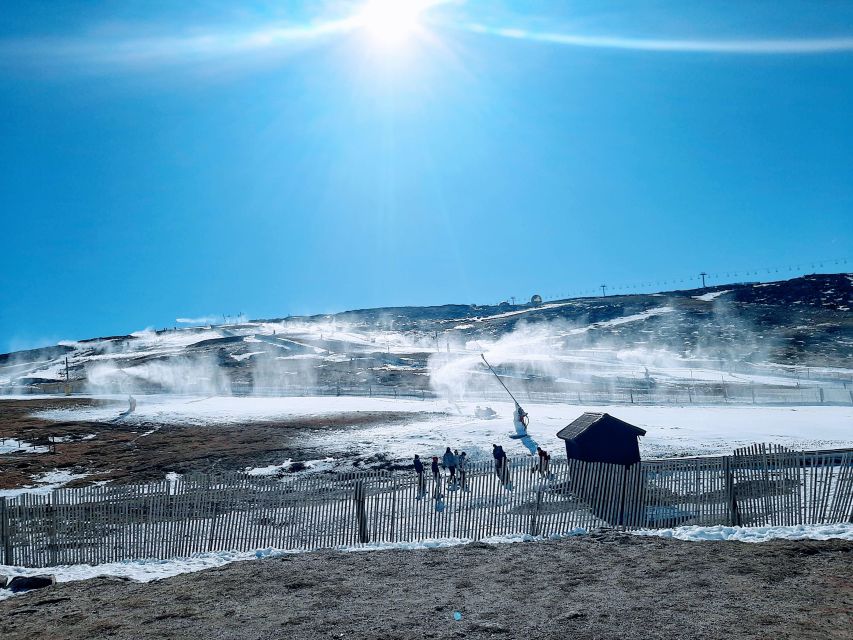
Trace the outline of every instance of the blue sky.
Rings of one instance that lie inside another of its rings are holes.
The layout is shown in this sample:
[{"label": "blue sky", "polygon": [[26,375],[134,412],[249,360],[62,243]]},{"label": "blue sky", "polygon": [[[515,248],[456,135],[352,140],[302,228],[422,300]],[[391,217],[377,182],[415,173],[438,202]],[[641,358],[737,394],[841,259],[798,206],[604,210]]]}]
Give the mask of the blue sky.
[{"label": "blue sky", "polygon": [[[512,296],[553,295],[643,283],[646,289],[677,288],[703,269],[726,281],[725,273],[781,265],[780,277],[814,270],[808,264],[832,258],[823,271],[852,270],[853,218],[853,4],[797,2],[443,2],[424,8],[407,30],[364,20],[364,2],[257,3],[195,2],[32,2],[4,2],[0,33],[0,199],[3,247],[0,257],[0,351],[174,324],[176,318],[224,314],[270,317],[402,304],[493,303]],[[747,278],[773,280],[776,271]]]}]

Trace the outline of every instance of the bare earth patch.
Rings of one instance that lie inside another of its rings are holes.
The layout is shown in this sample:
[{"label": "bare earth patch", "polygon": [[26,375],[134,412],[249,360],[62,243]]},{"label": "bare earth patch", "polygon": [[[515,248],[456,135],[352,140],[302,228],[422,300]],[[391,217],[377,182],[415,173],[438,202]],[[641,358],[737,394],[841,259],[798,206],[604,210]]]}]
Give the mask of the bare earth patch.
[{"label": "bare earth patch", "polygon": [[[304,436],[316,430],[349,429],[396,423],[411,420],[413,413],[360,411],[266,422],[197,426],[160,425],[155,422],[130,424],[83,421],[55,422],[32,416],[35,411],[90,406],[116,406],[116,416],[127,407],[125,402],[111,402],[82,398],[41,398],[30,400],[0,400],[0,438],[16,438],[32,444],[49,445],[51,436],[72,437],[69,441],[56,444],[54,453],[26,454],[4,454],[0,460],[0,489],[9,489],[31,484],[31,477],[59,468],[90,474],[85,480],[78,480],[77,485],[105,479],[125,483],[162,480],[167,472],[183,473],[233,470],[277,464],[288,458],[296,460],[324,457],[328,453],[307,447]],[[381,460],[370,460],[371,466],[383,465]]]},{"label": "bare earth patch", "polygon": [[[850,639],[853,620],[853,541],[803,542],[779,541],[760,544],[714,542],[696,543],[614,534],[601,534],[560,541],[492,546],[481,544],[434,550],[355,553],[321,552],[243,563],[146,584],[103,579],[61,584],[0,603],[0,634],[5,638],[259,638],[414,638],[668,639],[795,638]],[[463,614],[460,621],[453,620],[455,610]]]}]

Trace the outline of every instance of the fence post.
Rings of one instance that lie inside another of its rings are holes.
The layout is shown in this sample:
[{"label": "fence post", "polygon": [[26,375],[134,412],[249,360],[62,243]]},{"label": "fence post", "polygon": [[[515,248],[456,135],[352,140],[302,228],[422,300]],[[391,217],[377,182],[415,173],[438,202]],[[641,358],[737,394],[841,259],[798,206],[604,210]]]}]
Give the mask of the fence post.
[{"label": "fence post", "polygon": [[0,496],[0,541],[2,541],[3,557],[3,564],[9,565],[13,565],[12,548],[11,534],[9,522],[9,512],[7,504],[7,498]]},{"label": "fence post", "polygon": [[207,552],[214,551],[213,546],[215,539],[216,541],[215,535],[219,512],[219,505],[217,501],[213,506],[213,510],[211,526],[208,538],[206,549]]},{"label": "fence post", "polygon": [[365,503],[365,494],[364,485],[362,480],[358,480],[355,485],[354,498],[356,515],[358,530],[358,538],[360,543],[365,543],[369,542],[369,534],[367,522]]},{"label": "fence post", "polygon": [[51,496],[46,508],[46,514],[49,520],[48,558],[49,566],[56,566],[58,563],[57,557],[58,553],[58,547],[56,527],[57,513],[53,501],[53,497]]},{"label": "fence post", "polygon": [[727,455],[725,458],[726,492],[728,497],[730,516],[730,526],[741,526],[740,516],[736,499],[733,475],[731,468],[731,458]]},{"label": "fence post", "polygon": [[396,475],[392,474],[391,477],[391,507],[390,530],[390,537],[389,542],[397,542],[395,535],[396,531],[397,500],[397,494],[398,488]]},{"label": "fence post", "polygon": [[534,512],[531,514],[530,535],[537,536],[540,534],[539,527],[539,518],[542,500],[542,479],[537,477],[533,482],[537,482],[536,500]]},{"label": "fence post", "polygon": [[627,490],[628,466],[622,466],[622,486],[620,500],[618,520],[618,525],[623,531],[627,530],[625,507]]}]

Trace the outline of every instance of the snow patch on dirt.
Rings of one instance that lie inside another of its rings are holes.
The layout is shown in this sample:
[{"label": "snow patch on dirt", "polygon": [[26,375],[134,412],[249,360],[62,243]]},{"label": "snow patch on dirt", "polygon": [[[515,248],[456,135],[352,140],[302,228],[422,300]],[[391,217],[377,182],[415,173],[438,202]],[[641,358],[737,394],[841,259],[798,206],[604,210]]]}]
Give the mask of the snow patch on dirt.
[{"label": "snow patch on dirt", "polygon": [[45,495],[50,493],[55,489],[59,488],[75,480],[84,478],[91,474],[78,474],[65,470],[54,470],[54,471],[42,473],[33,477],[33,480],[36,484],[14,489],[10,489],[0,490],[0,497],[16,497],[23,494],[30,494]]},{"label": "snow patch on dirt", "polygon": [[15,439],[8,438],[6,439],[0,439],[0,455],[14,453],[45,453],[50,450],[48,446],[36,445]]}]

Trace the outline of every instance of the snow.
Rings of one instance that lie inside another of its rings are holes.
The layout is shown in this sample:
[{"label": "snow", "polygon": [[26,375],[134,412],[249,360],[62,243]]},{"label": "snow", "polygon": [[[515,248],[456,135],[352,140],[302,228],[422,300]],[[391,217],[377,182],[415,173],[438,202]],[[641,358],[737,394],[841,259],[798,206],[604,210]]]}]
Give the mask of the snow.
[{"label": "snow", "polygon": [[244,354],[235,354],[237,355],[232,354],[230,357],[237,361],[242,361],[257,355],[261,355],[267,353],[264,351],[257,351],[253,352],[249,352]]},{"label": "snow", "polygon": [[[339,323],[327,318],[308,321],[251,322],[207,328],[168,330],[159,334],[149,329],[124,338],[65,343],[75,349],[67,354],[73,370],[87,369],[90,392],[131,389],[153,383],[172,393],[227,393],[232,387],[208,353],[188,353],[183,350],[194,344],[217,338],[242,338],[246,353],[232,353],[229,358],[250,368],[260,354],[271,354],[277,345],[283,357],[289,360],[306,360],[321,367],[324,362],[343,362],[359,354],[381,351],[397,355],[433,353],[439,346],[431,333],[394,331],[395,318],[386,318],[379,330],[375,325]],[[517,331],[502,337],[495,346],[496,364],[507,363],[526,365],[533,363],[546,374],[576,383],[605,378],[643,378],[646,366],[654,380],[681,385],[690,380],[746,385],[797,386],[797,379],[782,366],[769,365],[765,375],[720,371],[728,366],[715,361],[687,359],[640,342],[630,349],[607,348],[567,350],[597,332],[632,333],[631,325],[675,311],[671,306],[658,306],[642,312],[593,323],[560,321],[541,331]],[[65,355],[52,360],[0,366],[0,388],[20,377],[37,376],[61,381],[65,373]],[[482,326],[482,322],[574,305],[578,301],[564,301],[515,309],[490,316],[442,320],[455,329],[470,329]],[[474,339],[464,348],[447,340],[447,347],[455,356],[470,357],[479,364],[480,344]],[[700,300],[713,300],[731,289],[694,296]],[[852,374],[839,369],[828,373],[841,381]],[[400,364],[387,363],[385,370],[404,370]],[[754,373],[757,365],[738,367]],[[587,309],[613,309],[608,304]],[[478,338],[488,344],[489,338]]]},{"label": "snow", "polygon": [[[531,418],[528,434],[548,451],[563,453],[565,444],[556,437],[556,432],[586,411],[606,412],[647,430],[648,435],[640,440],[641,454],[647,458],[692,455],[729,454],[735,448],[757,442],[774,442],[797,449],[811,449],[853,446],[853,407],[811,407],[794,409],[779,407],[731,407],[577,406],[558,404],[524,404]],[[513,405],[509,403],[491,403],[499,418],[493,420],[476,418],[474,403],[458,403],[453,412],[426,417],[414,415],[412,421],[386,426],[367,427],[347,432],[318,433],[312,438],[311,445],[337,457],[343,457],[354,448],[362,453],[385,452],[392,459],[409,459],[415,453],[440,453],[447,445],[467,451],[470,460],[489,459],[492,443],[503,443],[509,455],[526,455],[526,450],[515,440],[509,441],[508,436],[513,433],[512,418]]]},{"label": "snow", "polygon": [[632,531],[633,535],[654,536],[691,541],[733,541],[757,543],[780,539],[785,540],[823,540],[834,539],[853,540],[853,523],[839,524],[776,526],[754,527],[736,527],[719,525],[703,527],[699,526],[688,526],[665,529]]},{"label": "snow", "polygon": [[779,387],[797,387],[798,379],[779,375],[773,375],[738,373],[734,373],[705,368],[687,369],[679,367],[648,367],[652,378],[667,378],[675,382],[684,383],[689,381],[702,382],[722,382],[731,384],[765,385]]},{"label": "snow", "polygon": [[206,329],[202,331],[186,330],[171,330],[158,334],[154,330],[148,329],[132,333],[131,336],[137,339],[127,342],[133,351],[168,350],[180,349],[201,341],[226,337],[226,333],[220,330]]},{"label": "snow", "polygon": [[83,441],[88,441],[96,438],[98,435],[93,433],[82,436],[71,435],[63,436],[55,436],[51,437],[51,442],[55,444],[74,442]]},{"label": "snow", "polygon": [[54,470],[54,471],[42,473],[32,477],[36,484],[14,489],[10,489],[0,490],[0,497],[16,497],[25,494],[31,494],[46,495],[72,481],[86,477],[90,474],[78,474],[65,470]]},{"label": "snow", "polygon": [[[672,354],[660,353],[660,362],[655,362],[657,354],[644,351],[638,352],[634,350],[576,349],[559,354],[531,350],[509,354],[501,354],[499,363],[523,365],[533,363],[542,363],[542,370],[554,369],[560,373],[556,380],[566,383],[583,383],[589,381],[593,375],[597,379],[643,379],[647,369],[651,378],[658,382],[671,383],[682,386],[707,382],[746,386],[756,386],[760,396],[762,386],[797,388],[802,385],[842,388],[837,382],[820,381],[820,377],[842,380],[853,376],[853,371],[846,369],[811,369],[811,379],[805,379],[804,368],[799,370],[777,365],[751,365],[757,372],[751,373],[726,371],[710,366],[707,360],[694,360],[676,357]],[[684,387],[681,393],[688,393]]]},{"label": "snow", "polygon": [[595,322],[585,326],[575,328],[562,332],[557,332],[553,335],[548,335],[544,338],[549,341],[558,336],[574,336],[587,333],[591,330],[610,328],[642,321],[658,316],[674,312],[674,308],[667,306],[658,307],[634,314],[619,317],[604,321]]},{"label": "snow", "polygon": [[533,312],[559,308],[576,304],[577,303],[573,302],[550,303],[512,311],[476,318],[476,321],[481,321],[492,320],[511,317],[522,315]]},{"label": "snow", "polygon": [[[64,565],[47,568],[29,568],[14,566],[0,565],[0,573],[8,577],[53,574],[58,583],[77,581],[103,576],[121,577],[144,583],[171,577],[185,573],[195,572],[222,566],[234,562],[278,557],[304,552],[271,548],[264,548],[246,552],[230,551],[199,553],[188,557],[165,560],[141,559],[95,565],[84,564],[76,565]],[[396,549],[405,550],[432,549],[468,544],[472,539],[456,538],[436,538],[419,542],[377,543],[353,546],[339,546],[334,549],[343,552],[366,552]],[[542,540],[526,534],[513,534],[486,538],[481,541],[490,544],[506,544]],[[581,535],[588,532],[584,529],[578,528],[564,535]],[[0,589],[0,600],[14,595],[8,590]]]},{"label": "snow", "polygon": [[[280,464],[254,468],[248,467],[244,471],[251,476],[270,476],[282,473],[290,472],[297,462],[289,458]],[[323,459],[300,461],[298,463],[304,470],[321,471],[328,470],[334,468],[335,458],[328,457]]]},{"label": "snow", "polygon": [[48,446],[35,445],[15,439],[4,438],[6,439],[0,439],[0,455],[12,453],[45,453],[50,450]]},{"label": "snow", "polygon": [[[126,424],[158,424],[207,426],[281,420],[364,411],[410,413],[405,421],[346,429],[319,430],[305,435],[303,443],[307,450],[319,451],[345,465],[352,456],[383,452],[392,460],[409,460],[414,453],[442,452],[447,445],[466,450],[471,460],[489,458],[493,441],[507,443],[509,456],[527,454],[518,441],[508,441],[508,435],[515,432],[512,425],[513,404],[506,402],[489,402],[498,415],[495,420],[475,417],[477,402],[450,403],[440,400],[346,397],[218,397],[189,399],[181,396],[138,397],[137,411],[122,421]],[[853,407],[835,406],[716,406],[582,405],[525,403],[531,421],[528,431],[531,437],[551,452],[562,452],[565,446],[555,433],[585,411],[606,412],[648,431],[639,444],[644,458],[731,453],[732,449],[756,442],[777,443],[796,449],[817,449],[853,446]],[[115,417],[119,407],[84,407],[41,412],[37,415],[58,421],[73,420],[105,421]]]},{"label": "snow", "polygon": [[723,290],[721,291],[711,292],[701,295],[697,296],[693,296],[693,299],[709,302],[714,300],[724,294],[731,292],[733,290]]},{"label": "snow", "polygon": [[[447,406],[447,402],[436,400],[408,400],[388,398],[350,397],[244,397],[220,396],[202,397],[171,395],[135,395],[137,406],[135,412],[122,420],[123,425],[159,423],[173,425],[189,425],[224,424],[283,420],[306,416],[317,416],[353,412],[406,412],[443,411]],[[33,414],[37,417],[54,421],[77,420],[102,422],[114,419],[119,412],[117,407],[127,403],[125,396],[94,396],[100,399],[113,399],[118,403],[116,407],[91,407],[40,411]]]},{"label": "snow", "polygon": [[648,319],[660,315],[670,313],[675,310],[671,307],[665,306],[648,310],[643,312],[596,323],[589,326],[592,328],[604,328],[622,325]]},{"label": "snow", "polygon": [[[15,566],[0,565],[0,573],[9,577],[45,574],[54,574],[58,583],[78,581],[103,576],[121,577],[144,583],[188,573],[219,567],[235,562],[279,557],[303,552],[270,548],[264,548],[246,552],[230,551],[199,553],[188,557],[165,560],[141,559],[95,565],[65,565],[47,568],[27,568]],[[787,526],[747,528],[721,526],[701,527],[695,526],[656,530],[641,530],[630,533],[642,536],[656,536],[691,541],[735,541],[757,543],[780,539],[789,540],[823,540],[834,539],[853,540],[853,523],[835,525]],[[389,550],[415,550],[445,548],[471,543],[471,538],[436,538],[418,542],[374,543],[364,545],[335,547],[340,552],[365,552]],[[541,541],[546,538],[525,534],[510,534],[483,538],[481,542],[494,545]],[[590,533],[585,528],[577,528],[564,533],[547,536],[550,541]],[[15,595],[8,590],[0,589],[0,600]]]}]

